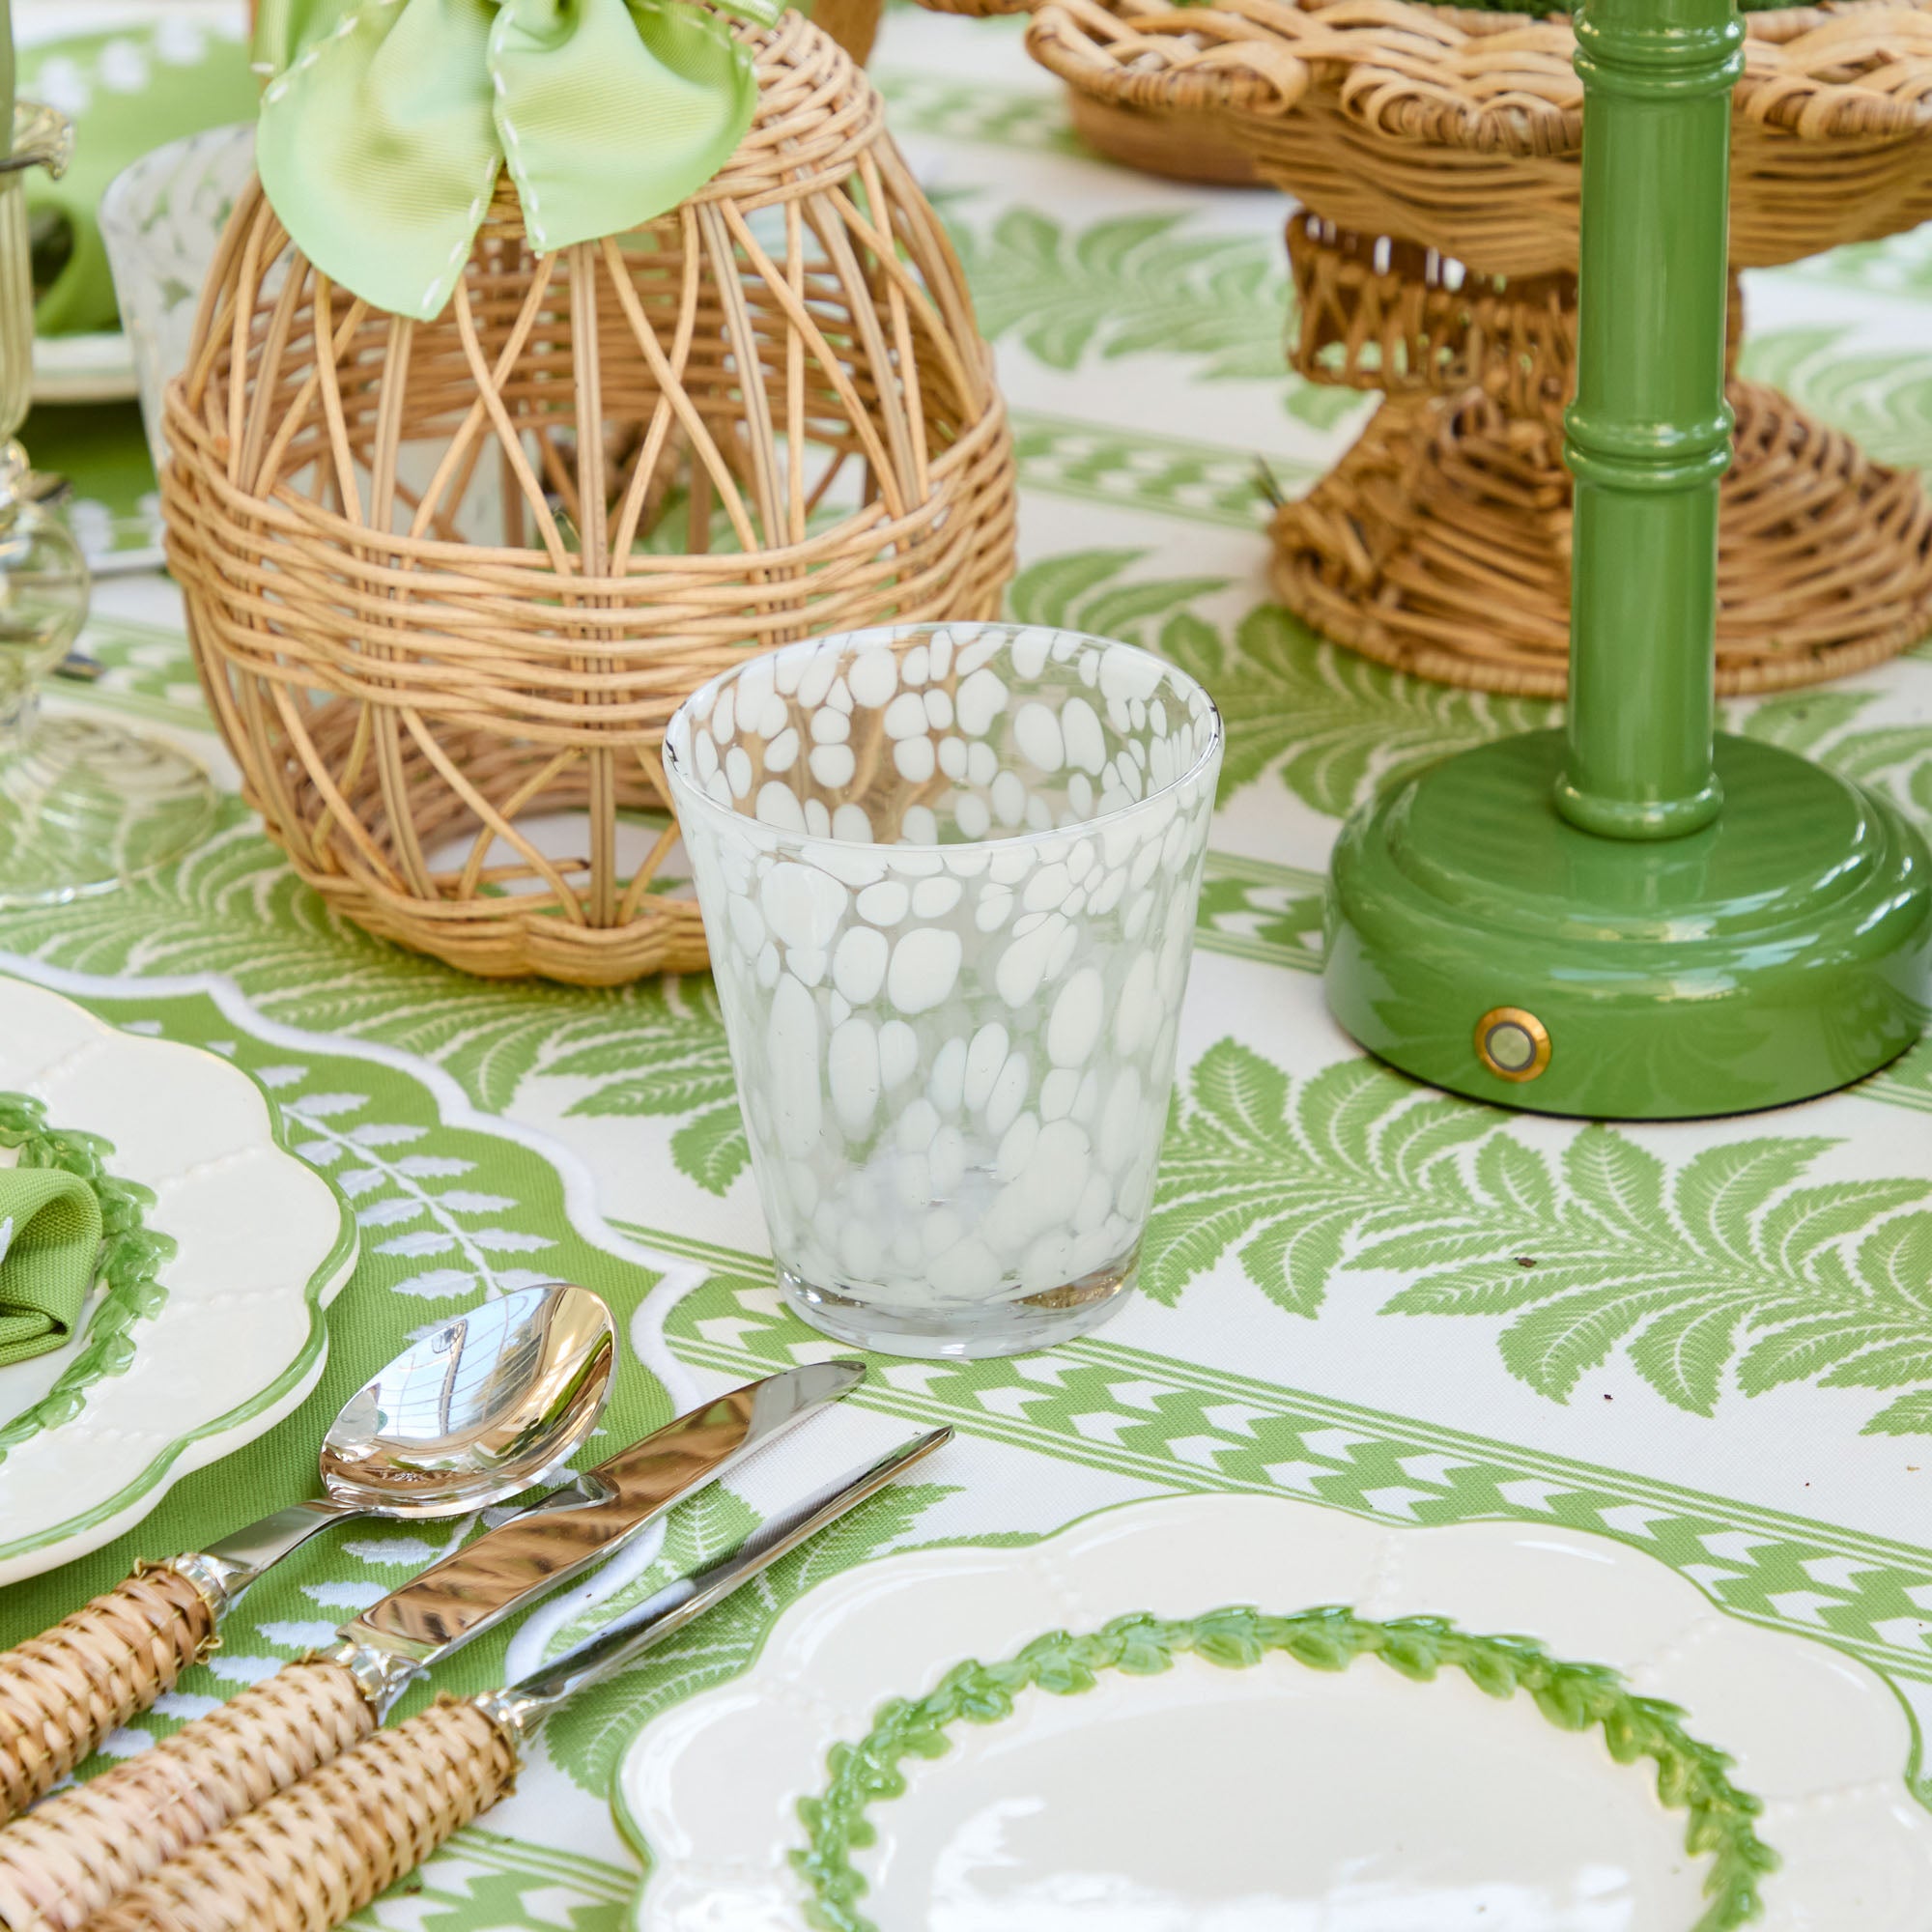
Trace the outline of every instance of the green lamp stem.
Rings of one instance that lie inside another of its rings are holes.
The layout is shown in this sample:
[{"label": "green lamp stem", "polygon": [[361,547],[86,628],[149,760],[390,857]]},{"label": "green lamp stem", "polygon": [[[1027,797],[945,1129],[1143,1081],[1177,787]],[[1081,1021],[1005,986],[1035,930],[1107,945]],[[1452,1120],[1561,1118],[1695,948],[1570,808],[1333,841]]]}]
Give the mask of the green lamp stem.
[{"label": "green lamp stem", "polygon": [[1567,731],[1532,732],[1470,748],[1395,781],[1349,819],[1332,858],[1324,975],[1331,1009],[1355,1040],[1415,1076],[1489,1102],[1553,1114],[1661,1120],[1776,1105],[1826,1092],[1879,1067],[1920,1037],[1932,962],[1932,853],[1887,798],[1778,746],[1714,731],[1719,488],[1732,450],[1724,390],[1729,98],[1742,68],[1743,28],[1731,0],[1582,0],[1575,28],[1584,89],[1577,397],[1567,417],[1575,492],[1571,700]]},{"label": "green lamp stem", "polygon": [[1580,830],[1624,839],[1672,839],[1716,818],[1723,797],[1712,765],[1719,482],[1730,462],[1733,414],[1724,397],[1730,95],[1744,69],[1742,20],[1731,0],[1583,0],[1575,21],[1587,132],[1582,155],[1577,395],[1567,414],[1567,458],[1576,481],[1568,759],[1555,790],[1559,811]]}]

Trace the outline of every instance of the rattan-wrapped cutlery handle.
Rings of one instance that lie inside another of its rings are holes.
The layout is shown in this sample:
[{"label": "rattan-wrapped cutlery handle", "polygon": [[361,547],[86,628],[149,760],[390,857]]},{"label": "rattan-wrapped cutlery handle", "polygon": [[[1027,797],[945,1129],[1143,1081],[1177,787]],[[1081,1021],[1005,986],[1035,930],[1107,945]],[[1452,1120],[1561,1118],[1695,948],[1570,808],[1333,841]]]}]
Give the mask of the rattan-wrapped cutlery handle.
[{"label": "rattan-wrapped cutlery handle", "polygon": [[0,1654],[0,1824],[25,1808],[91,1752],[99,1742],[173,1686],[183,1671],[213,1646],[215,1606],[192,1582],[173,1570],[148,1567],[91,1602],[42,1634]]},{"label": "rattan-wrapped cutlery handle", "polygon": [[444,1701],[392,1730],[384,1730],[171,1862],[89,1923],[88,1932],[328,1932],[409,1872],[513,1788],[518,1759],[502,1731],[472,1703]]},{"label": "rattan-wrapped cutlery handle", "polygon": [[375,1729],[378,1715],[353,1673],[339,1662],[310,1659],[291,1664],[159,1744],[88,1783],[59,1794],[0,1832],[0,1925],[12,1932],[69,1932],[179,1855],[354,1747]]}]

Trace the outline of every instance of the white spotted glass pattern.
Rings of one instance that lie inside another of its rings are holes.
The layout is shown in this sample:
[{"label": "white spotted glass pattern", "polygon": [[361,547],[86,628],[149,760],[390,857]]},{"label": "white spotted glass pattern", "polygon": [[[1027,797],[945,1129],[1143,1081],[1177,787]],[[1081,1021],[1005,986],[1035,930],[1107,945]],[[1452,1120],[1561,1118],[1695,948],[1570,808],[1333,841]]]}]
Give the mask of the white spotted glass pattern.
[{"label": "white spotted glass pattern", "polygon": [[1147,652],[1079,633],[998,624],[951,624],[861,632],[806,642],[751,660],[701,688],[671,720],[664,754],[703,912],[752,1154],[782,1289],[804,1318],[843,1340],[903,1355],[970,1356],[1028,1350],[1096,1326],[1132,1285],[1165,1122],[1222,737],[1219,716],[1201,686]]}]

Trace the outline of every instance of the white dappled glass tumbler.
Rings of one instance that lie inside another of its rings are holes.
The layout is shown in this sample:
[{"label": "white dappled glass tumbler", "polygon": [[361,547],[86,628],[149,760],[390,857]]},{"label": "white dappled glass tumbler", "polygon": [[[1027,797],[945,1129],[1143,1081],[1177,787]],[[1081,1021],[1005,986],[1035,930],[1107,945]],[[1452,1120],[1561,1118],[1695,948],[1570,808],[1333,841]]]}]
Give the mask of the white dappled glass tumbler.
[{"label": "white dappled glass tumbler", "polygon": [[1197,682],[1126,643],[1037,627],[969,623],[898,627],[814,639],[751,660],[701,688],[671,720],[664,755],[704,917],[758,1186],[783,1291],[805,1319],[844,1340],[904,1355],[971,1356],[1033,1349],[1097,1325],[1132,1285],[1160,1150],[1222,740],[1219,714]]}]

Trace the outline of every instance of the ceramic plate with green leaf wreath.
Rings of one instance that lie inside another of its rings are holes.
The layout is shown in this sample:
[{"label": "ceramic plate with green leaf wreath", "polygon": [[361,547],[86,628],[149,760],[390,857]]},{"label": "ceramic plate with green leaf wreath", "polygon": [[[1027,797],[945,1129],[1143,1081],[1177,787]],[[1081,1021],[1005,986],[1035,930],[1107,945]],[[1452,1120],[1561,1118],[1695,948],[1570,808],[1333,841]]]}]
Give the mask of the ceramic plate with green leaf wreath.
[{"label": "ceramic plate with green leaf wreath", "polygon": [[913,1549],[847,1572],[801,1598],[776,1625],[750,1671],[652,1719],[626,1752],[613,1792],[621,1825],[652,1864],[634,1910],[638,1932],[1725,1932],[1742,1925],[1918,1932],[1932,1887],[1932,1819],[1908,1790],[1918,1741],[1892,1690],[1839,1652],[1722,1616],[1693,1584],[1635,1549],[1574,1532],[1504,1522],[1397,1530],[1301,1502],[1221,1494],[1105,1511],[1030,1548]]},{"label": "ceramic plate with green leaf wreath", "polygon": [[181,1477],[260,1435],[297,1406],[321,1374],[327,1347],[322,1309],[347,1280],[356,1257],[355,1224],[334,1187],[282,1146],[279,1118],[257,1082],[213,1052],[116,1031],[54,992],[0,977],[0,1164],[54,1164],[86,1176],[101,1202],[105,1235],[99,1281],[71,1342],[0,1370],[0,1585],[40,1573],[99,1547],[141,1520]]}]

